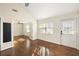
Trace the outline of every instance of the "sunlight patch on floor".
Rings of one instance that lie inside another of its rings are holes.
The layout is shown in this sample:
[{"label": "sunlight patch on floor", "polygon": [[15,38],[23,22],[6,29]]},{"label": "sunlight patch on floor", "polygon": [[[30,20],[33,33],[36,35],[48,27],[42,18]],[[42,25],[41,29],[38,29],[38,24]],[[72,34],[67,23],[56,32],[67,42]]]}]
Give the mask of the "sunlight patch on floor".
[{"label": "sunlight patch on floor", "polygon": [[22,38],[21,38],[16,41],[20,42],[24,42],[26,40]]}]

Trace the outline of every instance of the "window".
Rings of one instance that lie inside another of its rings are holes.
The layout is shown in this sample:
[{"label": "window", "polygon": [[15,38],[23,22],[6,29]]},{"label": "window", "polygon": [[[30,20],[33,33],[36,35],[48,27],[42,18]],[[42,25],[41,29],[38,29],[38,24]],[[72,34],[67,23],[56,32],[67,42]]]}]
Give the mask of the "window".
[{"label": "window", "polygon": [[66,21],[64,22],[63,23],[63,34],[73,34],[74,30],[73,25],[73,21]]},{"label": "window", "polygon": [[51,23],[47,23],[46,26],[46,33],[51,34],[53,34],[53,24]]},{"label": "window", "polygon": [[46,31],[46,24],[41,24],[40,27],[40,31],[41,33],[45,33]]},{"label": "window", "polygon": [[30,25],[28,23],[26,26],[26,32],[30,32]]},{"label": "window", "polygon": [[53,24],[51,23],[43,23],[45,24],[41,24],[40,27],[40,32],[43,33],[49,34],[53,34]]}]

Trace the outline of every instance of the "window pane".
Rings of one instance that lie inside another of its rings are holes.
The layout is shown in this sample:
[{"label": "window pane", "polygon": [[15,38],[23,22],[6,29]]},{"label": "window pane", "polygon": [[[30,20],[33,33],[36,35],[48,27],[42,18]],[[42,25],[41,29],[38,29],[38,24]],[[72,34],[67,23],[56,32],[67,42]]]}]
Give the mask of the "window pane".
[{"label": "window pane", "polygon": [[73,34],[73,30],[74,32],[73,27],[73,21],[65,21],[67,22],[63,22],[63,33],[66,34]]},{"label": "window pane", "polygon": [[48,23],[46,27],[48,28],[46,30],[47,34],[53,34],[53,23]]},{"label": "window pane", "polygon": [[42,24],[38,27],[40,27],[40,31],[41,33],[45,33],[46,31],[45,32],[46,27],[46,23]]},{"label": "window pane", "polygon": [[40,28],[45,28],[46,26],[46,24],[42,24],[41,23]]},{"label": "window pane", "polygon": [[45,24],[41,24],[40,27],[40,32],[43,33],[49,34],[53,34],[53,24],[51,23],[43,23]]},{"label": "window pane", "polygon": [[53,23],[47,23],[46,26],[48,28],[53,28]]}]

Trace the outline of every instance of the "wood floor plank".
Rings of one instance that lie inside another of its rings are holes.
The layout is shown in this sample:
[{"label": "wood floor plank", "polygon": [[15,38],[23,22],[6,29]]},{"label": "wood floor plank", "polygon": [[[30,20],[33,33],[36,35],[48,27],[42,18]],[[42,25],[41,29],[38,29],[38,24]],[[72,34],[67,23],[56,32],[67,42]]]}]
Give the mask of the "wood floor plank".
[{"label": "wood floor plank", "polygon": [[52,43],[38,39],[34,40],[29,39],[29,37],[23,36],[18,36],[20,37],[15,37],[14,42],[14,47],[8,49],[3,51],[0,51],[0,55],[3,56],[79,56],[79,50],[78,50],[74,48],[67,47],[62,45],[57,45],[59,44]]}]

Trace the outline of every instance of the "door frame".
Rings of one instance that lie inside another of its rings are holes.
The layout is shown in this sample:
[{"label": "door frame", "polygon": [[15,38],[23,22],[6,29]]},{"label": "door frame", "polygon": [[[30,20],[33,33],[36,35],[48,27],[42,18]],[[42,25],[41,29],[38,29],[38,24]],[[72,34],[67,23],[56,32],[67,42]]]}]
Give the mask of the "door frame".
[{"label": "door frame", "polygon": [[[75,27],[76,25],[75,30],[75,40],[76,38],[75,42],[76,40],[75,44],[76,46],[71,48],[77,48],[77,33],[76,34],[77,30],[77,16],[73,16],[75,17],[70,17],[64,18],[60,20],[60,45],[62,45],[67,46],[65,45],[62,43],[62,35],[64,34],[61,33],[62,29],[61,26],[62,28],[62,22],[67,21],[75,21]],[[68,47],[72,47],[70,46],[68,46]],[[66,35],[68,35],[67,33]],[[71,35],[70,33],[69,35]]]}]

